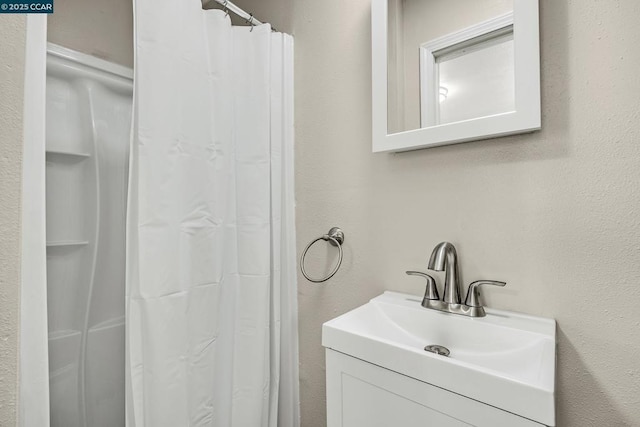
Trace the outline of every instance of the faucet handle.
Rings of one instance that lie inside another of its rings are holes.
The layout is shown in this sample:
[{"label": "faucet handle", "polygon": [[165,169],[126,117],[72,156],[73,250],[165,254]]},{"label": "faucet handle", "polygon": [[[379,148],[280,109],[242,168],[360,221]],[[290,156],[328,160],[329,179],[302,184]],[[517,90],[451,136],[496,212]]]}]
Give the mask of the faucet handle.
[{"label": "faucet handle", "polygon": [[490,285],[504,287],[507,282],[488,280],[479,280],[471,283],[469,286],[467,294],[465,301],[465,305],[471,307],[482,307],[479,300],[478,288],[483,285]]},{"label": "faucet handle", "polygon": [[431,275],[422,272],[414,271],[406,271],[406,274],[412,276],[419,276],[424,278],[427,280],[427,284],[423,301],[428,300],[440,300],[435,280]]}]

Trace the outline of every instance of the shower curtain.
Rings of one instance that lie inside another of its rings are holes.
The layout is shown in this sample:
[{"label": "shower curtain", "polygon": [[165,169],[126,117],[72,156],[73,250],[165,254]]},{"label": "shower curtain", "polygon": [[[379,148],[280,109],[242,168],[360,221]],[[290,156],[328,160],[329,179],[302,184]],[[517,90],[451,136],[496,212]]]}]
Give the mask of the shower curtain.
[{"label": "shower curtain", "polygon": [[166,427],[211,426],[221,427],[298,426],[297,327],[293,175],[293,39],[288,35],[272,32],[268,24],[253,28],[232,26],[222,10],[202,10],[200,0],[135,0],[135,74],[127,242],[127,427]]}]

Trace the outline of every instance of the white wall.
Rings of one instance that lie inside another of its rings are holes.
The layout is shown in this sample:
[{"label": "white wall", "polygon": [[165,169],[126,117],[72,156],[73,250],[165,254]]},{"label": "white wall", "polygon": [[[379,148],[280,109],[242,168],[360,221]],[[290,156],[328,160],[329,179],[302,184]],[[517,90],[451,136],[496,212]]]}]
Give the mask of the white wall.
[{"label": "white wall", "polygon": [[18,380],[17,376],[20,303],[20,255],[21,189],[23,126],[23,104],[26,21],[24,15],[0,15],[0,426],[16,426],[17,414],[17,398]]},{"label": "white wall", "polygon": [[398,154],[371,154],[370,37],[370,0],[295,0],[293,21],[296,49],[296,173],[298,250],[333,225],[343,226],[346,234],[344,265],[332,281],[316,286],[299,277],[302,415],[303,427],[325,426],[324,354],[321,344],[321,323],[361,304],[386,289],[423,293],[422,282],[403,275],[406,269],[425,269],[432,248],[443,239],[454,243],[459,251],[464,282],[482,278],[507,280],[507,288],[487,290],[489,306],[552,317],[558,319],[558,425],[565,427],[640,425],[640,285],[640,103],[640,25],[640,1],[572,1],[541,0],[543,130],[539,133]]}]

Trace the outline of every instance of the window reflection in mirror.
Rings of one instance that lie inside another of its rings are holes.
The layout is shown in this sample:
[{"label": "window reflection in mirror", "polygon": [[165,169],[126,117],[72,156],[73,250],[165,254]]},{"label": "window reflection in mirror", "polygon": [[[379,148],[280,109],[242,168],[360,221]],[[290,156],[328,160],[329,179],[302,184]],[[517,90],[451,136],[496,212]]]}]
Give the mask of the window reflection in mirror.
[{"label": "window reflection in mirror", "polygon": [[514,111],[514,84],[513,31],[513,0],[388,0],[388,134]]}]

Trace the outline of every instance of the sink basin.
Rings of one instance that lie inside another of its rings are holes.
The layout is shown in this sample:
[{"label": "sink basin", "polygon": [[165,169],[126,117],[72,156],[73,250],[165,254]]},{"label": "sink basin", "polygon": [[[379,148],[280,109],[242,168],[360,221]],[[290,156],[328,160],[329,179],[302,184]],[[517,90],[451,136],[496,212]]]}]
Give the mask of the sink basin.
[{"label": "sink basin", "polygon": [[[496,407],[546,425],[555,426],[554,392],[555,388],[555,320],[486,308],[487,317],[473,318],[422,308],[420,297],[393,292],[386,292],[364,305],[323,324],[323,346]],[[445,356],[424,351],[426,345],[445,346],[451,354]]]}]

